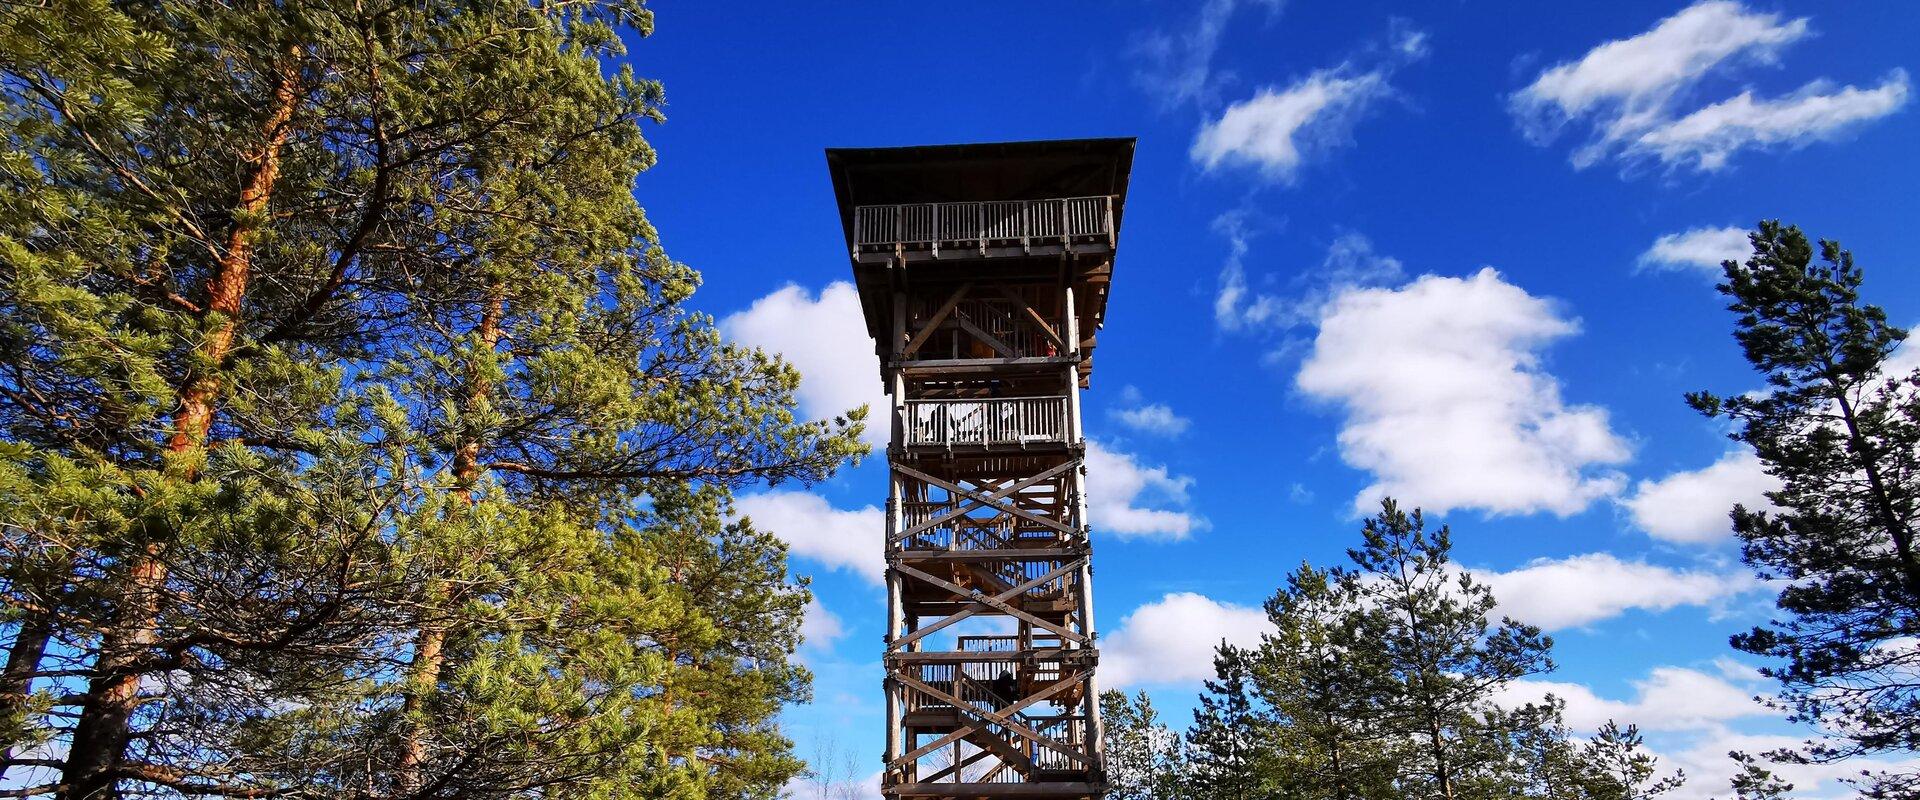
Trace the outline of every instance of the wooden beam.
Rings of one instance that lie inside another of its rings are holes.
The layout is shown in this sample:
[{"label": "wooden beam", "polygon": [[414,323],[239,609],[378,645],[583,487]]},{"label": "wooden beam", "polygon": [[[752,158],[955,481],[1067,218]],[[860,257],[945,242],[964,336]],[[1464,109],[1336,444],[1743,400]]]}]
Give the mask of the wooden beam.
[{"label": "wooden beam", "polygon": [[[916,630],[888,645],[889,651],[902,651],[910,645],[933,633],[971,617],[982,611],[1000,608],[989,604],[984,596],[974,596],[962,591],[961,595],[970,601],[958,611],[937,621],[933,624]],[[1005,598],[1015,597],[1078,568],[1082,559],[1067,562],[1043,575],[1002,592],[997,599],[1004,603]],[[926,574],[905,566],[896,566],[894,570],[915,573],[922,576]],[[1066,636],[1077,642],[1086,643],[1085,637],[1069,632]],[[1033,616],[1020,611],[1019,617],[1031,620]]]},{"label": "wooden beam", "polygon": [[965,282],[960,285],[909,341],[902,354],[903,357],[911,357],[925,342],[966,295],[972,286],[972,282]]},{"label": "wooden beam", "polygon": [[[1058,625],[1026,612],[1006,601],[1003,596],[1017,596],[1024,593],[1024,589],[1013,587],[998,595],[990,596],[963,588],[951,582],[915,568],[904,565],[897,565],[893,569],[950,591],[960,597],[972,599],[1054,633],[1059,636],[1080,643],[1086,643],[1087,639],[1062,625]],[[1046,575],[1029,582],[1035,586],[1064,575],[1069,569],[1064,565]],[[1073,570],[1077,570],[1080,564],[1076,561],[1072,564]]]},{"label": "wooden beam", "polygon": [[1077,533],[1072,527],[1011,504],[1002,505],[1001,501],[1015,492],[1050,478],[1078,465],[1080,459],[1071,459],[1035,476],[991,494],[984,494],[935,477],[898,463],[891,464],[894,470],[953,493],[965,496],[965,503],[911,528],[897,535],[897,540],[905,540],[978,508],[990,508],[1012,514],[1070,535]]},{"label": "wooden beam", "polygon": [[1016,358],[1020,357],[1012,347],[984,329],[976,325],[963,313],[953,315],[960,328],[986,344],[1006,358]]},{"label": "wooden beam", "polygon": [[1047,337],[1063,353],[1070,349],[1063,339],[1038,311],[1026,302],[1025,298],[1003,283],[997,283],[993,286],[1012,302],[1034,322]]},{"label": "wooden beam", "polygon": [[[1042,691],[1012,706],[991,712],[964,701],[908,675],[896,674],[895,678],[910,689],[928,697],[952,706],[965,715],[973,716],[999,726],[1041,746],[1045,747],[1082,763],[1091,763],[1091,756],[1084,752],[1059,744],[1012,719],[1009,715],[1029,705],[1035,704],[1081,682],[1082,676],[1063,678]],[[901,757],[903,761],[911,761],[952,741],[942,739]],[[972,726],[962,726],[963,731]]]}]

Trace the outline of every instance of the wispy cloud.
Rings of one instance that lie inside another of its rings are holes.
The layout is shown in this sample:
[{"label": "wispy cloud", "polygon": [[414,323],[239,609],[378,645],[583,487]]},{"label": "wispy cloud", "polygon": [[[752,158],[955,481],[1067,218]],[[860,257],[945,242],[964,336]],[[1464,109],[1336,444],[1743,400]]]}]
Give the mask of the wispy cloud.
[{"label": "wispy cloud", "polygon": [[1134,74],[1134,83],[1163,110],[1169,111],[1187,105],[1211,106],[1222,82],[1229,77],[1215,70],[1214,61],[1228,27],[1242,8],[1256,6],[1264,9],[1267,21],[1275,19],[1284,6],[1283,0],[1208,0],[1198,5],[1198,12],[1190,27],[1177,31],[1156,31],[1138,36],[1131,50],[1139,65]]},{"label": "wispy cloud", "polygon": [[1214,304],[1215,324],[1224,331],[1239,331],[1265,328],[1286,329],[1316,323],[1323,308],[1334,295],[1349,288],[1381,286],[1399,282],[1404,276],[1404,266],[1397,258],[1377,253],[1370,239],[1360,233],[1343,232],[1330,244],[1317,269],[1301,269],[1283,291],[1261,291],[1249,287],[1245,263],[1253,236],[1242,214],[1231,211],[1215,220],[1214,229],[1229,240],[1230,253],[1222,268]]},{"label": "wispy cloud", "polygon": [[1742,64],[1776,64],[1782,49],[1810,35],[1809,20],[1750,10],[1735,0],[1703,0],[1665,19],[1644,33],[1598,45],[1579,59],[1551,66],[1510,97],[1510,108],[1525,134],[1538,145],[1553,142],[1565,128],[1585,123],[1591,126],[1587,141],[1572,152],[1571,161],[1579,169],[1616,157],[1628,166],[1653,160],[1670,169],[1688,167],[1708,173],[1724,168],[1735,153],[1745,148],[1798,147],[1832,138],[1901,108],[1909,93],[1906,73],[1895,69],[1878,87],[1866,90],[1819,80],[1782,99],[1757,99],[1751,90],[1725,100],[1690,109],[1700,84],[1712,74],[1728,72]]},{"label": "wispy cloud", "polygon": [[1268,181],[1285,184],[1294,182],[1307,160],[1349,144],[1353,128],[1380,100],[1393,95],[1388,80],[1396,68],[1426,55],[1426,34],[1397,21],[1385,44],[1369,48],[1368,57],[1351,59],[1333,67],[1316,70],[1284,86],[1269,85],[1208,119],[1199,131],[1189,152],[1192,160],[1208,172],[1227,167],[1248,167]]}]

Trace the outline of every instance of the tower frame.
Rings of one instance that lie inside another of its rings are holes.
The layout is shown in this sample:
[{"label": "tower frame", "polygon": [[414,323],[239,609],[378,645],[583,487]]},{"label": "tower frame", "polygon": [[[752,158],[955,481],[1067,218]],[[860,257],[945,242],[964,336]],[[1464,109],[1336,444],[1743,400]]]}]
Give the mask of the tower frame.
[{"label": "tower frame", "polygon": [[1096,672],[1098,664],[1080,391],[1088,385],[1096,334],[1102,325],[1134,144],[1130,138],[827,151],[859,295],[888,399],[887,606],[883,795],[910,800],[1019,797],[1091,800],[1104,795],[1105,777]]}]

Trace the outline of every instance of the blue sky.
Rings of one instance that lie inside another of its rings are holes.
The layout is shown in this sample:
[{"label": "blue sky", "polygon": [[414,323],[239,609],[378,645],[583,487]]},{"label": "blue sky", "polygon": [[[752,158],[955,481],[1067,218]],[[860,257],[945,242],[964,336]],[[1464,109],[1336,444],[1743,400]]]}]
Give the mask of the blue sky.
[{"label": "blue sky", "polygon": [[[1683,391],[1755,389],[1706,266],[1742,240],[1724,229],[1776,216],[1848,245],[1868,271],[1868,296],[1901,321],[1920,321],[1912,186],[1920,185],[1920,116],[1909,106],[1920,5],[1880,3],[1119,2],[1107,4],[701,4],[661,0],[658,33],[631,51],[636,72],[666,82],[669,121],[651,132],[662,158],[637,187],[673,255],[705,273],[697,304],[738,340],[783,352],[805,371],[804,410],[819,416],[879,398],[879,380],[846,281],[849,275],[822,148],[1098,136],[1140,138],[1115,283],[1088,404],[1103,680],[1151,692],[1172,719],[1185,720],[1212,641],[1258,637],[1258,605],[1300,561],[1333,565],[1357,539],[1358,511],[1385,490],[1455,526],[1457,559],[1493,583],[1512,614],[1553,630],[1560,670],[1523,689],[1561,693],[1582,726],[1611,716],[1640,722],[1658,751],[1693,775],[1687,796],[1725,795],[1726,749],[1784,743],[1797,733],[1746,699],[1766,689],[1725,637],[1766,617],[1770,598],[1740,567],[1723,511],[1764,491],[1766,479],[1717,427],[1681,404]],[[803,755],[834,749],[878,770],[882,591],[878,583],[884,467],[878,457],[822,486],[752,492],[741,508],[789,540],[821,603],[804,657],[816,670],[817,702],[786,715]],[[1811,797],[1840,791],[1811,772],[1799,777]]]}]

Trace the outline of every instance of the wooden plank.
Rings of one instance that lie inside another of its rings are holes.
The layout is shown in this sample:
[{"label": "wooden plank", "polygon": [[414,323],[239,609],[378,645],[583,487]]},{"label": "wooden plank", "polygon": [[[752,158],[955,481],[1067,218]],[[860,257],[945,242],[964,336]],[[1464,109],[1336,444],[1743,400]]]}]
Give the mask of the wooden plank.
[{"label": "wooden plank", "polygon": [[1072,653],[1088,653],[1095,652],[1090,648],[1061,648],[1055,647],[1005,651],[926,651],[894,653],[886,657],[904,664],[987,663],[1021,661],[1030,658],[1041,661],[1053,661],[1062,660]]},{"label": "wooden plank", "polygon": [[1014,358],[952,359],[930,359],[905,362],[902,366],[910,375],[984,374],[995,372],[1005,368],[1039,368],[1077,364],[1079,359],[1069,356],[1033,356]]},{"label": "wooden plank", "polygon": [[1054,558],[1067,558],[1085,555],[1084,550],[1079,548],[1015,548],[1007,549],[949,551],[927,551],[903,550],[903,561],[914,562],[960,560],[1046,560]]},{"label": "wooden plank", "polygon": [[1003,784],[977,783],[939,783],[915,782],[899,784],[881,789],[884,795],[910,800],[990,800],[994,798],[1050,798],[1054,800],[1076,800],[1095,797],[1102,790],[1094,784],[1086,782],[1007,783]]}]

